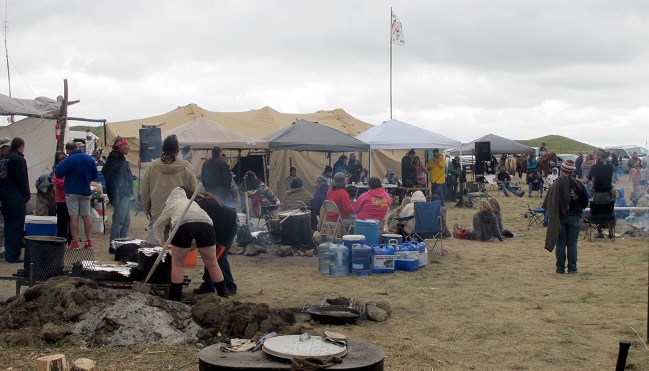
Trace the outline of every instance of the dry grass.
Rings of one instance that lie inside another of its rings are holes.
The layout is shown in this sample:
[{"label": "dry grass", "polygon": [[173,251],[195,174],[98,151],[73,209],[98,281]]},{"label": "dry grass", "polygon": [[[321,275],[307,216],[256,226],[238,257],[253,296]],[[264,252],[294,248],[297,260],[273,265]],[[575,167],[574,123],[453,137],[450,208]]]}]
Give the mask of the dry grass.
[{"label": "dry grass", "polygon": [[[528,202],[535,207],[539,198],[506,198],[500,193],[492,192],[505,210],[505,228],[524,235],[505,242],[480,243],[458,240],[445,241],[451,253],[445,257],[431,255],[431,263],[420,272],[398,272],[392,275],[333,277],[317,273],[317,258],[288,258],[231,256],[231,262],[240,290],[234,300],[246,302],[264,302],[273,307],[301,307],[306,304],[316,304],[324,297],[350,296],[360,301],[388,301],[393,307],[393,316],[384,323],[368,322],[334,328],[352,339],[378,344],[385,352],[386,370],[600,370],[614,368],[620,338],[633,340],[627,363],[628,369],[649,370],[649,351],[643,343],[647,336],[647,285],[648,259],[646,238],[619,238],[614,242],[599,240],[595,242],[579,241],[579,275],[559,275],[554,272],[554,256],[542,248],[546,229],[537,226],[527,228],[528,219],[522,217]],[[105,369],[197,369],[196,347],[173,349],[156,346],[133,349],[88,349],[66,346],[49,348],[21,347],[0,350],[0,367],[31,368],[37,356],[54,352],[96,359]],[[456,223],[469,225],[474,210],[449,207],[449,225]],[[134,223],[133,235],[143,235],[141,214]],[[201,267],[188,270],[197,286]],[[2,282],[2,293],[9,295],[14,288]],[[319,331],[330,327],[315,327]]]}]

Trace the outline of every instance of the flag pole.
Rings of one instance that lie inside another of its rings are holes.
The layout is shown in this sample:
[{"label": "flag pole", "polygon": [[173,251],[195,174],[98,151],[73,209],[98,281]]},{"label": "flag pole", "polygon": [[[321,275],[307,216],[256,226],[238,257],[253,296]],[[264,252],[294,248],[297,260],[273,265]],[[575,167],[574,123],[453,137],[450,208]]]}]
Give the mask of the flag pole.
[{"label": "flag pole", "polygon": [[390,55],[390,89],[389,93],[390,105],[390,119],[394,118],[393,117],[392,104],[392,13],[393,11],[391,6],[390,17],[390,31],[389,35]]}]

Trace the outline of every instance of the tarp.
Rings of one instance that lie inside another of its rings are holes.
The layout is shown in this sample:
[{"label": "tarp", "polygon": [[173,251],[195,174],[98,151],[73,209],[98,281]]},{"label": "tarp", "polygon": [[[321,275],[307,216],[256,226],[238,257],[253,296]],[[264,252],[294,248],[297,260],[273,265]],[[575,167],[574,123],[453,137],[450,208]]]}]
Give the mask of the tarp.
[{"label": "tarp", "polygon": [[398,120],[393,119],[373,127],[360,134],[355,138],[371,145],[371,149],[390,149],[394,150],[399,149],[422,148],[430,149],[437,148],[442,150],[460,148],[461,142],[430,131]]},{"label": "tarp", "polygon": [[367,144],[349,135],[332,128],[313,122],[302,119],[293,123],[292,125],[273,132],[264,138],[269,142],[269,148],[272,150],[284,150],[303,151],[326,152],[368,151],[370,146]]},{"label": "tarp", "polygon": [[201,148],[206,149],[218,146],[224,149],[268,149],[268,141],[261,139],[257,139],[232,131],[217,123],[203,117],[200,117],[187,123],[162,133],[163,137],[174,134],[176,135],[181,146],[189,145],[193,148]]},{"label": "tarp", "polygon": [[475,142],[490,142],[491,154],[511,154],[534,153],[534,149],[532,147],[526,146],[515,141],[511,140],[493,134],[489,134],[463,145],[457,150],[450,151],[450,155],[459,155],[460,151],[464,155],[475,155]]},{"label": "tarp", "polygon": [[35,116],[43,118],[56,118],[60,109],[61,103],[46,97],[38,97],[33,100],[13,98],[5,95],[0,94],[0,115],[8,116],[12,115],[29,116]]}]

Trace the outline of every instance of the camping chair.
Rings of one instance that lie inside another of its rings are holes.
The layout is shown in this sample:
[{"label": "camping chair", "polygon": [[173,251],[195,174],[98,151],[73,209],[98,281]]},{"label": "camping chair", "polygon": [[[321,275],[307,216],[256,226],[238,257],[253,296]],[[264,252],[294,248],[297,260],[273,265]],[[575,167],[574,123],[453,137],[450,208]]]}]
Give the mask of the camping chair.
[{"label": "camping chair", "polygon": [[614,202],[606,204],[600,204],[590,203],[590,212],[584,219],[584,223],[586,223],[586,230],[582,239],[588,238],[591,243],[596,238],[601,238],[606,237],[602,229],[608,229],[608,239],[615,242],[615,230],[616,220],[614,210]]},{"label": "camping chair", "polygon": [[487,195],[487,198],[491,197],[488,193],[487,186],[489,185],[489,181],[486,177],[486,176],[485,176],[480,175],[476,176],[476,183],[478,184],[479,190]]},{"label": "camping chair", "polygon": [[497,183],[497,179],[496,175],[488,174],[489,175],[485,175],[484,178],[487,182],[485,185],[485,187],[487,183],[489,186],[489,190],[496,191],[500,190],[500,188],[498,184]]},{"label": "camping chair", "polygon": [[[414,205],[414,213],[411,217],[398,218],[399,221],[405,221],[415,218],[415,226],[409,235],[405,238],[409,240],[416,240],[420,242],[424,242],[429,250],[436,252],[441,255],[443,235],[442,231],[441,200],[426,202],[416,202]],[[432,245],[425,240],[433,239]]]},{"label": "camping chair", "polygon": [[465,182],[465,193],[463,196],[463,203],[465,207],[473,207],[474,203],[474,199],[486,198],[490,197],[487,193],[483,191],[484,186],[480,183],[474,182]]},{"label": "camping chair", "polygon": [[532,226],[536,224],[543,226],[545,214],[546,210],[540,206],[542,205],[540,203],[538,207],[532,210],[528,203],[528,210],[525,214],[525,218],[529,218],[528,227]]},{"label": "camping chair", "polygon": [[[342,219],[341,219],[339,210],[337,206],[333,201],[325,200],[321,208],[320,219],[320,226],[319,230],[322,237],[323,236],[342,237],[343,235],[348,234],[348,228],[344,224]],[[336,221],[334,222],[329,221],[327,217],[327,213],[336,213]]]}]

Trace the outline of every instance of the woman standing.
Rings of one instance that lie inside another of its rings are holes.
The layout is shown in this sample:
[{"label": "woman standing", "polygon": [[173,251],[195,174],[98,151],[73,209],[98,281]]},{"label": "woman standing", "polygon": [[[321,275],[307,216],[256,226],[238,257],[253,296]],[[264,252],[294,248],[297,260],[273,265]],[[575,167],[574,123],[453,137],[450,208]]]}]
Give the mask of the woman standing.
[{"label": "woman standing", "polygon": [[[185,259],[193,241],[195,241],[197,248],[219,297],[227,297],[225,280],[222,272],[217,262],[216,238],[212,220],[207,213],[196,202],[192,202],[183,219],[182,214],[189,201],[185,191],[180,187],[175,187],[167,199],[164,209],[153,225],[153,232],[161,247],[165,245],[165,228],[170,225],[172,229],[180,222],[178,229],[171,241],[172,258],[171,281],[169,292],[169,300],[180,301],[182,293],[184,266]],[[223,253],[224,246],[220,245],[219,255]]]},{"label": "woman standing", "polygon": [[426,188],[427,186],[427,170],[425,166],[421,162],[420,158],[416,155],[413,159],[413,163],[415,167],[416,171],[416,186],[422,188]]},{"label": "woman standing", "polygon": [[[65,177],[61,178],[56,177],[55,170],[52,173],[52,181],[55,187],[55,198],[57,222],[57,237],[62,237],[67,239],[66,246],[70,244],[71,240],[69,225],[69,221],[70,219],[66,203],[66,197],[64,185],[65,181]],[[55,159],[54,170],[60,162],[64,160],[68,156],[63,152],[56,152]]]}]

